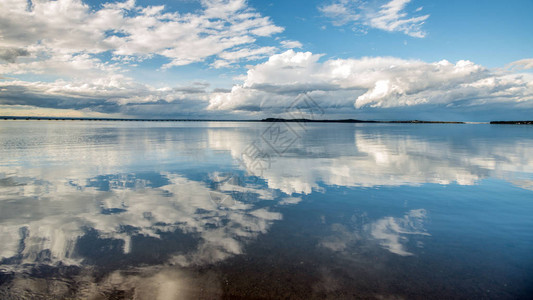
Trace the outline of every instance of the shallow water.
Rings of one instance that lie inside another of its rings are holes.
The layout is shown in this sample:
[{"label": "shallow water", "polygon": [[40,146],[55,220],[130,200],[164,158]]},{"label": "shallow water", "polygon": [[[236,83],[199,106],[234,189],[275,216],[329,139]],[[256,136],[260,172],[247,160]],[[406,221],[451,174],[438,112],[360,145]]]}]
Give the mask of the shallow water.
[{"label": "shallow water", "polygon": [[141,299],[208,298],[377,298],[404,299],[459,298],[531,298],[533,294],[533,126],[426,124],[333,124],[193,122],[0,121],[0,298],[137,298]]}]

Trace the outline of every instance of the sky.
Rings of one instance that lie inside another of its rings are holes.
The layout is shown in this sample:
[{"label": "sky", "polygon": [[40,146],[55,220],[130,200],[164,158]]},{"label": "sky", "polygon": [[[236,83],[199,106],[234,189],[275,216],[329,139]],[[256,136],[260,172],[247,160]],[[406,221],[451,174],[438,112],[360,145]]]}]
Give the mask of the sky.
[{"label": "sky", "polygon": [[360,0],[274,0],[174,0],[170,1],[20,0],[0,0],[0,116],[104,117],[204,119],[259,119],[267,117],[292,117],[291,108],[307,106],[308,110],[299,110],[304,118],[339,119],[480,121],[501,120],[532,120],[533,113],[533,0],[486,1]]}]

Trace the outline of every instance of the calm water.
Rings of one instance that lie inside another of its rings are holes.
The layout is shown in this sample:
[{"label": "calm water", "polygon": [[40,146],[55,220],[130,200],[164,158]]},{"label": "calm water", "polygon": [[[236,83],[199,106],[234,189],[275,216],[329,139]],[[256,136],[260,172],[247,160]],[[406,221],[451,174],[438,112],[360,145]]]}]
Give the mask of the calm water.
[{"label": "calm water", "polygon": [[262,298],[370,298],[387,299],[484,298],[525,299],[533,297],[533,126],[405,124],[289,124],[277,123],[171,122],[0,121],[0,298],[126,298],[149,299],[249,297]]}]

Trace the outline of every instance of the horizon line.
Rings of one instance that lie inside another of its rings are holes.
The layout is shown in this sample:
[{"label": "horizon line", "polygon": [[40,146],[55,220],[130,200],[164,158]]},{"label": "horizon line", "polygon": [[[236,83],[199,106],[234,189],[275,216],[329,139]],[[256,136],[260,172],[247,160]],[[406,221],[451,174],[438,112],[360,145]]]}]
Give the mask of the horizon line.
[{"label": "horizon line", "polygon": [[533,125],[533,120],[490,121],[474,122],[464,121],[447,121],[409,120],[370,120],[348,119],[293,119],[275,118],[253,119],[185,119],[181,118],[177,119],[169,118],[113,118],[91,117],[59,117],[37,116],[0,116],[0,120],[40,120],[63,121],[123,121],[146,122],[298,122],[321,123],[393,123],[428,124],[434,123],[441,124],[518,124]]}]

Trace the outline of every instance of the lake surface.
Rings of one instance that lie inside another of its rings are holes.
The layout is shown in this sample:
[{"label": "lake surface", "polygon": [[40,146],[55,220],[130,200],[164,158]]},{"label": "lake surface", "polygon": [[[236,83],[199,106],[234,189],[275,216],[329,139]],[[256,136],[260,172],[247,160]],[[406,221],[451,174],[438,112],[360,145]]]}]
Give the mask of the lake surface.
[{"label": "lake surface", "polygon": [[112,299],[263,298],[476,299],[530,299],[533,295],[533,126],[473,124],[359,124],[186,122],[0,121],[0,298],[75,298]]}]

